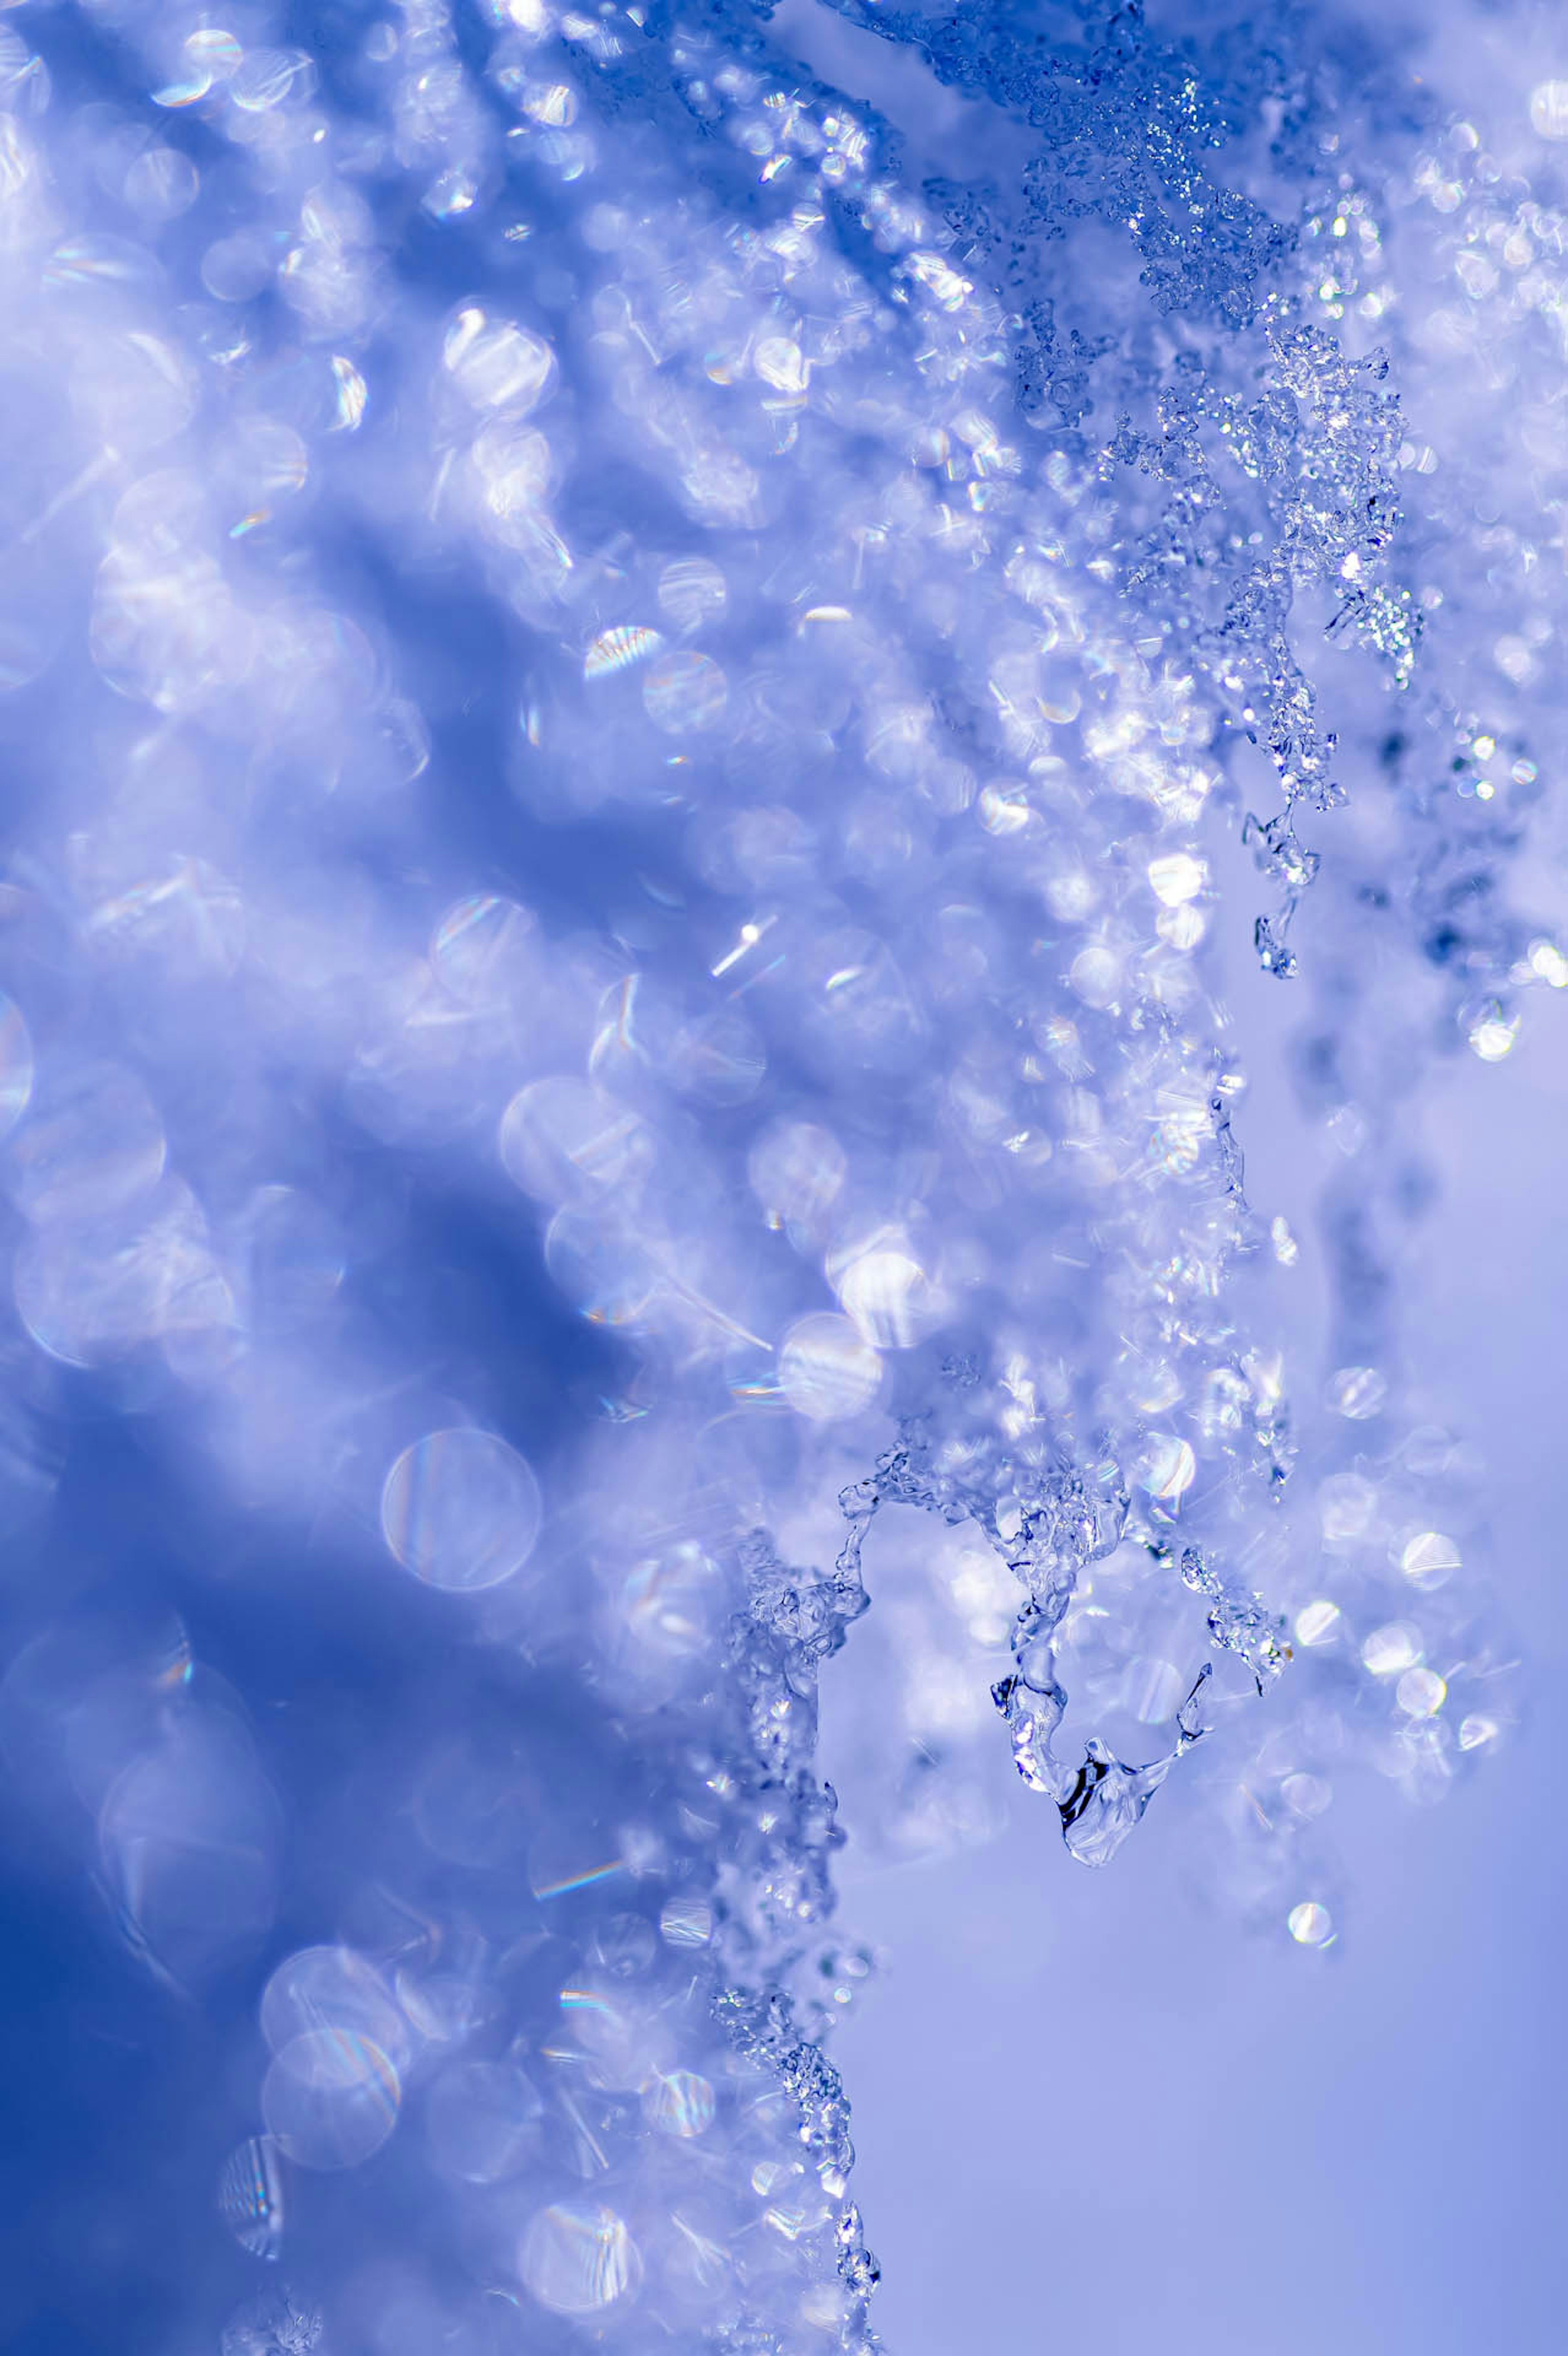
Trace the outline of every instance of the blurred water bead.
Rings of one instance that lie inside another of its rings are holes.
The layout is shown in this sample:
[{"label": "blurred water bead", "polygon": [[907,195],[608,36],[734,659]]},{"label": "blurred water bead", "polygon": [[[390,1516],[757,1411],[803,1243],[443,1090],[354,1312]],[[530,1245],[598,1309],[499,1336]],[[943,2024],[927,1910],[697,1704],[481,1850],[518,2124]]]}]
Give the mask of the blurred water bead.
[{"label": "blurred water bead", "polygon": [[650,660],[665,643],[658,630],[641,625],[619,625],[600,633],[589,645],[583,659],[583,679],[590,682],[606,678]]},{"label": "blurred water bead", "polygon": [[535,974],[539,935],[533,913],[513,900],[488,894],[469,896],[450,908],[435,928],[430,950],[432,967],[451,995],[474,1007],[486,1008],[513,1003]]},{"label": "blurred water bead", "polygon": [[1362,1663],[1371,1674],[1381,1678],[1396,1676],[1422,1662],[1424,1650],[1420,1631],[1409,1622],[1389,1622],[1372,1632],[1361,1644]]},{"label": "blurred water bead", "polygon": [[805,985],[804,1034],[824,1058],[841,1067],[849,1064],[896,1074],[910,1069],[925,1042],[925,1029],[901,970],[886,943],[870,934],[854,928],[813,937],[796,966],[796,980]]},{"label": "blurred water bead", "polygon": [[244,229],[215,241],[203,254],[199,273],[203,287],[218,301],[240,305],[251,301],[273,281],[281,257],[279,250],[259,231]]},{"label": "blurred water bead", "polygon": [[1407,1538],[1399,1553],[1399,1564],[1405,1576],[1421,1588],[1431,1588],[1442,1585],[1451,1573],[1462,1567],[1461,1553],[1453,1539],[1438,1532],[1424,1531]]},{"label": "blurred water bead", "polygon": [[269,2135],[248,2138],[231,2153],[219,2174],[218,2206],[220,2218],[241,2247],[255,2256],[273,2261],[278,2256],[283,2236],[285,2215],[283,2178],[276,2144]]},{"label": "blurred water bead", "polygon": [[694,1541],[677,1541],[637,1562],[613,1584],[609,1600],[610,1649],[629,1682],[629,1697],[646,1707],[669,1699],[679,1687],[690,1664],[712,1659],[732,1601],[720,1567]]},{"label": "blurred water bead", "polygon": [[59,1483],[65,1452],[62,1434],[17,1394],[19,1387],[12,1382],[0,1401],[0,1537],[25,1526],[51,1499]]},{"label": "blurred water bead", "polygon": [[110,1218],[133,1208],[155,1190],[164,1171],[165,1147],[162,1123],[143,1083],[123,1066],[101,1063],[81,1063],[46,1073],[36,1092],[29,1119],[8,1149],[9,1189],[19,1209],[35,1226],[72,1225]]},{"label": "blurred water bead", "polygon": [[663,615],[676,628],[688,633],[723,618],[728,602],[727,584],[719,567],[704,558],[675,560],[662,570],[657,585],[658,603]]},{"label": "blurred water bead", "polygon": [[608,1209],[603,1216],[568,1206],[556,1213],[545,1232],[543,1255],[547,1270],[562,1295],[582,1317],[593,1323],[614,1327],[628,1326],[639,1322],[665,1285],[665,1272],[634,1228]]},{"label": "blurred water bead", "polygon": [[1203,862],[1186,851],[1160,857],[1150,863],[1147,872],[1150,886],[1156,896],[1167,908],[1175,908],[1191,901],[1203,890],[1208,879],[1208,871]]},{"label": "blurred water bead", "polygon": [[780,1387],[790,1408],[809,1420],[823,1423],[853,1419],[875,1400],[882,1382],[882,1363],[880,1355],[848,1317],[820,1312],[801,1319],[788,1331],[779,1354]]},{"label": "blurred water bead", "polygon": [[163,145],[146,147],[131,162],[123,186],[124,201],[146,222],[161,225],[176,218],[192,205],[198,192],[199,177],[193,163],[181,151]]},{"label": "blurred water bead", "polygon": [[368,398],[366,380],[357,366],[344,355],[330,356],[329,365],[333,384],[333,412],[328,431],[356,432],[363,421]]},{"label": "blurred water bead", "polygon": [[56,597],[37,566],[13,557],[7,578],[0,583],[0,694],[11,694],[31,684],[48,666],[56,652],[61,634]]},{"label": "blurred water bead", "polygon": [[766,1074],[767,1057],[761,1037],[746,1015],[735,1005],[723,1005],[678,1026],[668,1040],[660,1059],[668,1081],[681,1096],[712,1106],[728,1107],[741,1104],[755,1094]]},{"label": "blurred water bead", "polygon": [[8,1135],[25,1112],[33,1091],[34,1067],[30,1033],[19,1011],[9,998],[0,991],[0,1138]]},{"label": "blurred water bead", "polygon": [[233,73],[245,54],[238,38],[230,31],[204,27],[187,36],[183,45],[180,67],[169,82],[152,93],[154,104],[176,110],[195,104]]},{"label": "blurred water bead", "polygon": [[449,2070],[432,2088],[426,2108],[426,2128],[437,2169],[444,2175],[470,2183],[491,2184],[518,2174],[540,2150],[544,2104],[536,2088],[521,2070],[508,2062],[475,2062]]},{"label": "blurred water bead", "polygon": [[1175,1509],[1194,1482],[1197,1469],[1195,1454],[1189,1443],[1177,1435],[1167,1433],[1150,1434],[1140,1462],[1137,1477],[1140,1484],[1153,1500]]},{"label": "blurred water bead", "polygon": [[1338,1605],[1324,1598],[1306,1605],[1296,1615],[1293,1630],[1297,1641],[1307,1648],[1325,1644],[1334,1640],[1342,1624],[1342,1615]]},{"label": "blurred water bead", "polygon": [[1298,1944],[1310,1948],[1323,1948],[1331,1943],[1336,1935],[1331,1916],[1327,1907],[1314,1900],[1294,1905],[1287,1915],[1287,1926],[1290,1935]]},{"label": "blurred water bead", "polygon": [[276,1968],[262,1992],[259,2022],[269,2048],[275,2053],[307,2031],[326,2029],[366,2037],[389,2056],[400,2071],[406,2068],[413,2051],[413,2040],[406,2017],[374,1963],[356,1950],[339,1945],[317,1945],[296,1951]]},{"label": "blurred water bead", "polygon": [[315,2029],[291,2040],[273,2058],[261,2085],[261,2110],[268,2130],[288,2158],[304,2167],[325,2172],[360,2166],[385,2144],[397,2124],[401,2092],[398,2072],[388,2056],[372,2040],[342,2029]]},{"label": "blurred water bead", "polygon": [[584,2201],[553,2203],[535,2215],[523,2236],[520,2254],[522,2279],[539,2304],[555,2314],[585,2318],[610,2308],[635,2289],[640,2276],[640,2258],[624,2220],[609,2208]]},{"label": "blurred water bead", "polygon": [[272,1185],[260,1188],[245,1210],[241,1230],[248,1323],[256,1330],[279,1333],[317,1323],[336,1303],[347,1267],[347,1247],[336,1221],[318,1204],[292,1186]]},{"label": "blurred water bead", "polygon": [[247,936],[247,910],[238,888],[204,862],[180,857],[102,896],[93,906],[86,926],[87,935],[107,951],[156,958],[166,972],[181,970],[194,980],[228,979],[237,969],[244,952]]},{"label": "blurred water bead", "polygon": [[691,1897],[677,1897],[667,1901],[660,1912],[659,1922],[660,1934],[667,1944],[677,1949],[692,1949],[705,1947],[712,1939],[714,1921],[712,1908],[706,1900]]},{"label": "blurred water bead", "polygon": [[1511,1053],[1517,1039],[1520,1026],[1518,1015],[1508,1015],[1495,1001],[1490,1002],[1470,1021],[1467,1034],[1469,1046],[1479,1059],[1488,1063],[1501,1062]]},{"label": "blurred water bead", "polygon": [[248,113],[261,114],[287,104],[300,104],[309,100],[316,85],[316,69],[311,57],[303,50],[261,48],[247,52],[229,72],[229,91],[234,104]]},{"label": "blurred water bead", "polygon": [[683,2139],[701,2135],[711,2125],[715,2113],[715,2097],[711,2083],[705,2077],[683,2069],[655,2076],[643,2089],[643,2109],[650,2124],[662,2132]]},{"label": "blurred water bead", "polygon": [[1297,1772],[1284,1778],[1280,1792],[1295,1814],[1308,1821],[1313,1820],[1324,1814],[1332,1802],[1332,1788],[1322,1779],[1308,1773]]},{"label": "blurred water bead", "polygon": [[848,1168],[847,1155],[836,1138],[827,1130],[812,1123],[793,1121],[769,1128],[750,1150],[747,1166],[749,1183],[768,1226],[777,1229],[792,1224],[810,1226],[841,1193]]},{"label": "blurred water bead", "polygon": [[426,2046],[458,2045],[493,2028],[503,2008],[497,1992],[476,1969],[421,1974],[401,1967],[394,1976],[398,1997],[411,2025]]},{"label": "blurred water bead", "polygon": [[529,1558],[539,1534],[542,1512],[539,1485],[528,1462],[497,1435],[469,1426],[430,1432],[403,1451],[389,1472],[382,1491],[380,1518],[385,1542],[399,1563],[427,1584],[452,1592],[472,1592],[496,1586],[514,1576]]},{"label": "blurred water bead", "polygon": [[86,1226],[59,1220],[38,1229],[19,1246],[13,1269],[13,1292],[18,1315],[37,1346],[63,1363],[84,1367],[107,1363],[152,1340],[165,1344],[191,1370],[230,1354],[238,1322],[233,1296],[208,1245],[200,1210],[183,1185],[167,1182],[149,1202]]},{"label": "blurred water bead", "polygon": [[530,1083],[510,1101],[501,1119],[497,1142],[503,1167],[521,1191],[546,1204],[585,1199],[632,1188],[652,1162],[653,1139],[645,1123],[613,1098],[576,1076],[560,1076]]},{"label": "blurred water bead", "polygon": [[660,730],[672,735],[711,730],[720,723],[728,700],[728,685],[721,669],[709,657],[690,648],[667,652],[650,665],[644,675],[643,701],[649,717]]},{"label": "blurred water bead", "polygon": [[1461,1721],[1458,1739],[1461,1750],[1469,1752],[1488,1748],[1497,1740],[1501,1731],[1499,1721],[1486,1714],[1471,1713]]},{"label": "blurred water bead", "polygon": [[923,1268],[907,1254],[895,1249],[877,1249],[856,1258],[837,1279],[837,1286],[842,1308],[865,1342],[879,1349],[912,1347],[942,1322],[943,1305]]},{"label": "blurred water bead", "polygon": [[276,1910],[282,1869],[283,1825],[279,1804],[242,1727],[224,1711],[187,1707],[148,1751],[134,1759],[112,1784],[99,1814],[98,1847],[104,1885],[117,1905],[121,1928],[136,1952],[177,1985],[188,1987],[227,1964],[270,1928]]},{"label": "blurred water bead", "polygon": [[1448,1693],[1446,1681],[1437,1673],[1424,1666],[1417,1666],[1406,1670],[1400,1677],[1395,1690],[1399,1708],[1413,1719],[1433,1718],[1442,1708]]},{"label": "blurred water bead", "polygon": [[766,1071],[766,1049],[747,1015],[733,1002],[725,1002],[693,1016],[681,998],[635,973],[610,986],[602,999],[588,1065],[593,1080],[613,1089],[635,1090],[651,1074],[685,1096],[712,1105],[735,1105],[755,1093]]},{"label": "blurred water bead", "polygon": [[1319,1518],[1324,1538],[1329,1545],[1362,1537],[1372,1525],[1379,1505],[1379,1493],[1375,1485],[1355,1472],[1332,1476],[1320,1484],[1317,1496]]},{"label": "blurred water bead", "polygon": [[1329,1409],[1349,1420],[1368,1420],[1381,1413],[1387,1398],[1389,1387],[1386,1377],[1377,1369],[1364,1366],[1350,1366],[1337,1370],[1329,1379],[1327,1395]]},{"label": "blurred water bead", "polygon": [[477,305],[466,305],[457,312],[445,334],[443,360],[454,383],[475,410],[527,415],[543,401],[555,380],[556,362],[552,348],[539,337],[506,320],[494,319]]},{"label": "blurred water bead", "polygon": [[1070,985],[1082,1002],[1098,1011],[1112,1007],[1122,986],[1124,975],[1123,960],[1109,944],[1092,943],[1072,960],[1068,976]]},{"label": "blurred water bead", "polygon": [[[540,433],[508,414],[485,423],[476,435],[470,452],[471,462],[483,485],[485,519],[482,526],[491,537],[528,556],[537,556],[549,547],[549,527],[542,506],[560,472],[550,444]],[[550,562],[564,562],[563,553],[557,550]]]},{"label": "blurred water bead", "polygon": [[1568,140],[1568,80],[1552,80],[1537,85],[1531,91],[1530,101],[1530,117],[1532,127],[1540,136],[1552,141]]},{"label": "blurred water bead", "polygon": [[412,1808],[421,1837],[436,1856],[466,1868],[493,1870],[514,1868],[524,1853],[540,1798],[532,1779],[505,1747],[459,1738],[440,1749],[419,1783]]},{"label": "blurred water bead", "polygon": [[474,209],[481,184],[475,174],[465,166],[453,166],[437,176],[421,198],[421,209],[434,220],[458,220]]}]

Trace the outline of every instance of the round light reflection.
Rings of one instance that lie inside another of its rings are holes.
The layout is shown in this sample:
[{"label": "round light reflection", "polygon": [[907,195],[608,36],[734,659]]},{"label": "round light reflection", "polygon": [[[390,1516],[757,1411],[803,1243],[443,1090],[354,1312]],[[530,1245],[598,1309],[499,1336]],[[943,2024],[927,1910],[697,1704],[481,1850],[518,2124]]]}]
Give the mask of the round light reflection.
[{"label": "round light reflection", "polygon": [[541,1505],[538,1483],[528,1462],[496,1435],[472,1427],[430,1432],[401,1453],[387,1475],[381,1497],[381,1528],[388,1547],[400,1564],[429,1585],[450,1591],[471,1592],[497,1586],[516,1574],[532,1552],[540,1526]]}]

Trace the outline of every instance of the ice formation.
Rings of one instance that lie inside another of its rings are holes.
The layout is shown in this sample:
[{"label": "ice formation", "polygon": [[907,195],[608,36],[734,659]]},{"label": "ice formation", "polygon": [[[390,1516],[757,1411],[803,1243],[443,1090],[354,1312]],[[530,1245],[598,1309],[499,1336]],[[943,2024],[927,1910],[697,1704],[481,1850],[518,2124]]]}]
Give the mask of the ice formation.
[{"label": "ice formation", "polygon": [[[925,1840],[965,1777],[1018,1767],[1083,1863],[1106,1863],[1173,1773],[1200,1781],[1216,1819],[1204,1869],[1246,1916],[1307,1951],[1333,1944],[1341,1905],[1321,1825],[1337,1781],[1371,1763],[1427,1797],[1507,1734],[1508,1648],[1467,1558],[1481,1541],[1467,1455],[1403,1360],[1398,1301],[1424,1188],[1408,1115],[1436,1057],[1506,1058],[1531,990],[1568,983],[1568,958],[1508,874],[1540,810],[1558,713],[1564,216],[1557,208],[1568,84],[1541,83],[1526,126],[1466,120],[1453,75],[1356,9],[845,5],[341,0],[325,8],[90,0],[10,9],[0,30],[0,370],[6,407],[0,667],[10,800],[0,913],[6,1250],[3,1489],[15,1559],[0,1729],[29,1835],[83,1880],[133,1971],[222,2025],[223,2087],[190,2114],[216,2197],[167,2329],[232,2355],[608,2348],[774,2356],[879,2346],[833,2023],[868,1968],[832,1921],[837,1802],[816,1761],[818,1687],[919,1511],[952,1535],[996,1624],[960,1664],[1002,1717],[983,1753],[931,1743],[878,1837]],[[1303,1306],[1302,1240],[1246,1190],[1248,980],[1285,983],[1294,1084],[1339,1163],[1322,1203],[1327,1305]],[[112,1458],[133,1505],[92,1569],[52,1576],[53,1515]],[[907,1676],[954,1666],[921,1622]]]}]

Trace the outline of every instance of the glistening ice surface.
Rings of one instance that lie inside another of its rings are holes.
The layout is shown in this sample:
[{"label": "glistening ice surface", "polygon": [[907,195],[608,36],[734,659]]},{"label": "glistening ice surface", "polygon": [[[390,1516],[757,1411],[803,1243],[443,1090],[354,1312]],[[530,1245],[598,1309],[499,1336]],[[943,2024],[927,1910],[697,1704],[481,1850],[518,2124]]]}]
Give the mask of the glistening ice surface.
[{"label": "glistening ice surface", "polygon": [[[1518,1658],[1461,1350],[1429,1313],[1442,1106],[1483,1134],[1568,968],[1554,768],[1562,741],[1568,45],[1529,7],[1419,22],[1362,8],[662,6],[78,5],[0,14],[0,724],[9,790],[0,885],[4,1840],[14,1912],[6,2347],[175,2356],[805,2355],[881,2346],[837,2023],[877,2002],[873,1953],[834,1909],[835,1856],[962,1859],[987,1936],[1026,1952],[995,1836],[1017,1776],[1031,1795],[1030,1886],[1179,1841],[1200,1903],[1316,1987],[1357,1924],[1336,1826],[1382,1783],[1425,1804],[1478,1769],[1522,1781]],[[1042,1965],[1019,1973],[1012,2103],[1041,2106],[1040,2208],[1124,2202],[1129,2264],[1165,2169],[1108,2153],[1077,2193],[1044,2134],[1053,2050],[1094,2041],[1093,2008]],[[955,2246],[978,2345],[1011,2246]],[[910,2075],[977,2048],[961,2006],[911,2038]],[[839,1679],[848,1824],[816,1753],[819,1703]]]}]

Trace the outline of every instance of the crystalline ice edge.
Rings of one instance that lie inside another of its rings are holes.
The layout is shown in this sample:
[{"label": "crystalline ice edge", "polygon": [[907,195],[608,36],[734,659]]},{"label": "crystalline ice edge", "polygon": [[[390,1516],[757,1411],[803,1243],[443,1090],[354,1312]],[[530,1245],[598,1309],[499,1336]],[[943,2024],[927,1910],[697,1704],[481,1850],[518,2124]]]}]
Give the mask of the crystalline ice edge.
[{"label": "crystalline ice edge", "polygon": [[[95,0],[0,26],[0,379],[6,399],[0,679],[13,797],[0,888],[0,1152],[12,1249],[0,1494],[23,1598],[0,1697],[17,1800],[171,2007],[245,1979],[248,2043],[211,2149],[212,2233],[262,2285],[206,2270],[188,2322],[225,2351],[687,2346],[741,2356],[878,2346],[833,2023],[869,1968],[832,1923],[837,1800],[815,1763],[818,1685],[918,1510],[942,1532],[967,1622],[899,1622],[908,1693],[991,1686],[1016,1764],[1082,1863],[1105,1864],[1170,1777],[1204,1783],[1207,1879],[1280,1941],[1331,1949],[1345,1912],[1322,1826],[1338,1786],[1370,1764],[1424,1800],[1505,1740],[1514,1709],[1468,1458],[1402,1350],[1422,1084],[1445,1049],[1504,1062],[1530,991],[1568,981],[1548,920],[1515,909],[1548,866],[1557,608],[1564,85],[1541,79],[1524,127],[1456,113],[1465,75],[1346,12],[974,8],[349,5],[314,12]],[[1332,1162],[1321,1198],[1328,1356],[1318,1365],[1302,1241],[1247,1185],[1246,959],[1293,990],[1292,1078]],[[165,1569],[59,1592],[41,1537],[57,1485],[108,1422],[133,1431],[177,1529]],[[922,1840],[968,1775],[1006,1772],[993,1725],[983,1765],[953,1736],[869,1836]]]}]

